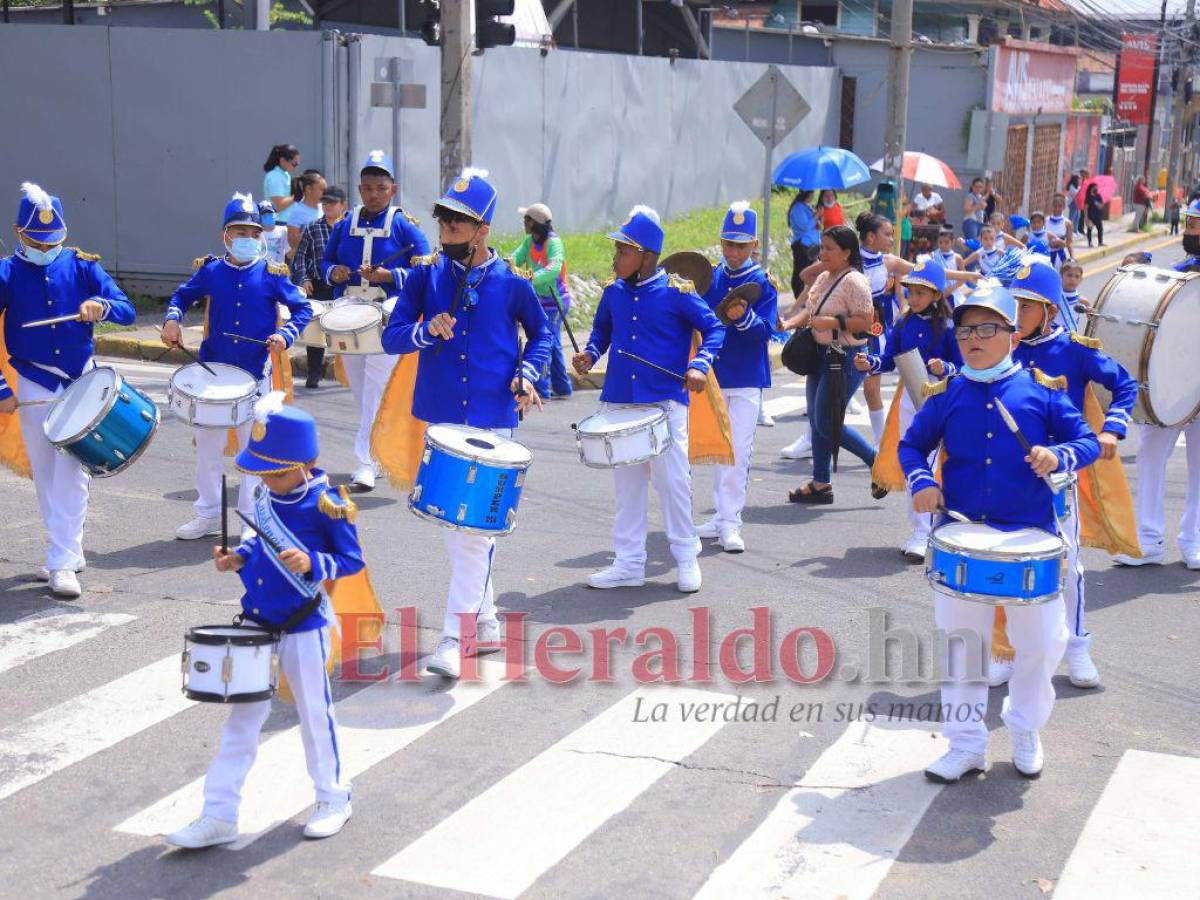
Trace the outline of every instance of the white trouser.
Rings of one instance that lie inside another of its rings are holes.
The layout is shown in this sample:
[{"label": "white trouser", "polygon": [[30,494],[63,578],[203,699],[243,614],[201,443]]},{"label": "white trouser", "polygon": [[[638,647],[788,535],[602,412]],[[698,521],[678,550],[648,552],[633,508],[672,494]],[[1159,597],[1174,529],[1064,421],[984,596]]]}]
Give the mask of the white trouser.
[{"label": "white trouser", "polygon": [[[992,605],[946,596],[933,590],[936,626],[948,636],[949,662],[941,689],[941,701],[944,720],[943,732],[952,749],[984,754],[987,745],[988,731],[985,719],[989,692],[985,669],[980,672],[966,671],[967,639],[981,648],[983,664],[989,657],[995,609]],[[1052,677],[1062,659],[1067,640],[1064,605],[1061,595],[1046,603],[1032,606],[1007,605],[1007,636],[1016,652],[1013,672],[1008,684],[1009,692],[1002,709],[1002,718],[1009,727],[1024,730],[1040,730],[1050,718],[1055,698]],[[953,632],[965,629],[969,634],[957,637]]]},{"label": "white trouser", "polygon": [[1137,495],[1136,499],[1139,541],[1143,553],[1161,552],[1164,542],[1164,505],[1167,463],[1181,433],[1186,436],[1186,445],[1188,481],[1185,510],[1178,533],[1178,548],[1191,552],[1200,551],[1200,418],[1184,428],[1166,428],[1150,425],[1139,425],[1139,445],[1136,464],[1137,480]]},{"label": "white trouser", "polygon": [[[648,486],[651,479],[659,495],[666,535],[677,564],[693,560],[700,554],[700,544],[692,517],[691,475],[688,457],[688,407],[672,400],[657,404],[667,412],[672,444],[663,452],[648,462],[613,469],[616,497],[613,536],[617,567],[643,572],[646,559],[646,539],[648,523]],[[601,410],[614,408],[614,404],[601,403]]]},{"label": "white trouser", "polygon": [[[308,771],[313,783],[317,801],[336,802],[350,800],[350,782],[343,779],[338,734],[326,665],[330,647],[328,626],[316,629],[283,635],[279,647],[280,666],[295,699]],[[208,770],[204,787],[204,814],[228,822],[237,822],[243,784],[256,759],[261,729],[270,712],[271,700],[231,705],[230,714],[223,728],[217,753]]]},{"label": "white trouser", "polygon": [[[195,481],[198,496],[194,504],[195,516],[211,519],[219,517],[221,512],[221,477],[225,469],[225,450],[228,439],[228,430],[224,428],[192,428],[196,452],[196,474]],[[257,477],[241,473],[237,504],[237,509],[253,521],[253,490],[261,480]],[[249,441],[252,422],[247,422],[237,428],[239,447],[245,447]],[[241,527],[233,527],[233,533],[239,532]]]},{"label": "white trouser", "polygon": [[[911,538],[911,542],[927,541],[934,522],[934,515],[917,513],[910,502],[905,504],[908,518],[913,530]],[[903,438],[914,417],[916,412],[908,393],[901,382],[896,388],[901,394],[898,426],[899,434],[899,440]],[[931,472],[935,468],[938,451],[934,450],[930,455],[928,460]]]},{"label": "white trouser", "polygon": [[[43,424],[52,409],[52,404],[18,408],[23,441],[31,464],[33,480],[41,516],[47,533],[48,543],[45,566],[49,570],[75,568],[83,565],[82,535],[88,507],[89,476],[76,459],[68,454],[58,452],[45,436]],[[18,374],[17,395],[21,402],[53,398],[64,391],[60,388],[52,391]]]},{"label": "white trouser", "polygon": [[370,445],[371,432],[388,382],[399,357],[388,354],[342,354],[341,359],[351,390],[359,408],[359,424],[355,440],[354,451],[359,466],[369,466],[373,463]]},{"label": "white trouser", "polygon": [[723,388],[722,393],[725,397],[730,419],[735,462],[733,466],[719,465],[715,467],[713,493],[716,511],[714,519],[720,529],[739,529],[742,524],[742,512],[747,495],[756,429],[762,402],[762,390],[758,388]]},{"label": "white trouser", "polygon": [[1071,649],[1090,646],[1091,638],[1084,625],[1085,596],[1083,563],[1080,557],[1080,524],[1077,512],[1079,505],[1077,485],[1072,483],[1069,493],[1067,514],[1060,522],[1063,538],[1067,545],[1067,562],[1064,584],[1065,615]]},{"label": "white trouser", "polygon": [[[459,638],[461,634],[461,614],[477,616],[477,621],[496,622],[492,573],[496,538],[452,529],[445,529],[443,537],[450,560],[450,582],[443,625],[443,636]],[[491,429],[496,435],[511,439],[513,429]]]}]

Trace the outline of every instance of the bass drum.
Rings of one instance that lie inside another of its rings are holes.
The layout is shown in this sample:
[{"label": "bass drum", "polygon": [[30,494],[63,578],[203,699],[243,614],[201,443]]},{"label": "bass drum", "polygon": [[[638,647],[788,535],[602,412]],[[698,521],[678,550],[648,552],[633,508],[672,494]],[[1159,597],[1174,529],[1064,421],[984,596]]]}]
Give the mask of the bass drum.
[{"label": "bass drum", "polygon": [[[1192,421],[1200,412],[1200,373],[1193,364],[1196,334],[1200,334],[1200,273],[1182,273],[1144,265],[1120,267],[1102,290],[1089,317],[1086,335],[1102,340],[1106,353],[1122,365],[1139,384],[1138,402],[1133,412],[1134,421],[1165,427],[1179,427]],[[1107,392],[1097,386],[1097,393],[1104,406],[1110,401]]]}]

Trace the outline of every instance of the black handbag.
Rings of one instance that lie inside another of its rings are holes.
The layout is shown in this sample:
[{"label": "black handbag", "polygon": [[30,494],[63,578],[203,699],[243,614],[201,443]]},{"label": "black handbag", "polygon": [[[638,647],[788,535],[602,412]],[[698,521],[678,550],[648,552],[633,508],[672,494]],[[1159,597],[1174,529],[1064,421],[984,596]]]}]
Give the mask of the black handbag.
[{"label": "black handbag", "polygon": [[[785,344],[781,354],[781,361],[784,366],[795,374],[809,376],[816,374],[820,366],[820,346],[813,335],[811,326],[806,326],[797,330]],[[838,276],[828,290],[811,317],[816,318],[834,290],[840,282],[851,270],[847,269]]]}]

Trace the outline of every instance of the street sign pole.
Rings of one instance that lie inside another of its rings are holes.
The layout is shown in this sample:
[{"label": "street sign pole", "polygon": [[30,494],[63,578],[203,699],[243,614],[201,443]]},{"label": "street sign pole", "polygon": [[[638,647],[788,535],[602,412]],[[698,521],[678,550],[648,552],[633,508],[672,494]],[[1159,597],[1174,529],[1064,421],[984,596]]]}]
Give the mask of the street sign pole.
[{"label": "street sign pole", "polygon": [[762,264],[765,270],[770,264],[770,236],[771,180],[774,148],[775,150],[778,98],[778,73],[773,67],[770,73],[771,85],[770,124],[769,135],[765,145],[765,157],[763,191],[763,221],[760,240]]}]

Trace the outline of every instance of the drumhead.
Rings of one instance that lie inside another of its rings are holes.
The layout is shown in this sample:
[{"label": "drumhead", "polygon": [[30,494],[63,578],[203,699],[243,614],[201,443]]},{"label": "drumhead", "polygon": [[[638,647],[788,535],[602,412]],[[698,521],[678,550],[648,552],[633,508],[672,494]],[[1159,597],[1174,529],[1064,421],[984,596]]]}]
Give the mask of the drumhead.
[{"label": "drumhead", "polygon": [[658,406],[625,406],[599,411],[583,419],[577,427],[578,432],[584,434],[601,435],[648,426],[658,420],[665,417],[665,412]]},{"label": "drumhead", "polygon": [[398,301],[398,296],[394,295],[388,297],[383,301],[382,306],[383,313],[388,316],[392,314]]},{"label": "drumhead", "polygon": [[435,446],[461,458],[473,459],[501,466],[522,466],[531,464],[532,455],[526,447],[519,443],[486,430],[462,426],[442,425],[430,425],[426,433],[427,440]]},{"label": "drumhead", "polygon": [[235,366],[214,362],[207,364],[215,374],[211,374],[198,363],[194,363],[181,367],[172,375],[171,385],[174,390],[196,399],[212,401],[234,401],[251,395],[257,390],[257,382],[248,372]]},{"label": "drumhead", "polygon": [[1024,528],[1012,531],[1002,531],[982,523],[963,523],[953,522],[937,527],[934,532],[935,539],[943,545],[967,552],[982,552],[1017,555],[1055,554],[1063,549],[1063,542],[1059,537],[1043,530],[1034,528]]},{"label": "drumhead", "polygon": [[335,306],[321,315],[320,324],[324,330],[332,332],[355,332],[382,322],[382,312],[376,305],[364,303],[350,303]]},{"label": "drumhead", "polygon": [[79,436],[93,424],[112,398],[117,385],[117,372],[110,367],[96,367],[84,373],[66,389],[52,405],[44,426],[44,432],[49,441],[61,441]]},{"label": "drumhead", "polygon": [[228,643],[243,646],[255,646],[273,643],[277,639],[275,634],[256,626],[210,625],[194,627],[188,631],[188,638],[192,643],[208,645],[222,645]]},{"label": "drumhead", "polygon": [[1200,404],[1200,378],[1190,365],[1194,338],[1200,331],[1200,278],[1193,278],[1183,283],[1167,304],[1154,335],[1147,374],[1153,411],[1159,420],[1165,423],[1181,423],[1187,420]]}]

